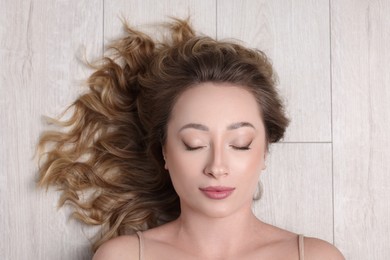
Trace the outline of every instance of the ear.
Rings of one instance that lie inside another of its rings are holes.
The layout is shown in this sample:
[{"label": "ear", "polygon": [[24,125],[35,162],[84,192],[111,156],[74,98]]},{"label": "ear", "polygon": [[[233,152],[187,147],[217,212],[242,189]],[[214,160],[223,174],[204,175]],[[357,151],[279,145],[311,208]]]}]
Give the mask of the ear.
[{"label": "ear", "polygon": [[265,151],[264,156],[261,167],[262,170],[265,170],[266,168],[266,158],[267,160],[268,151]]},{"label": "ear", "polygon": [[167,161],[166,157],[167,159],[166,153],[167,155],[165,146],[162,146],[162,153],[164,161],[164,167],[167,171],[168,169],[168,165]]}]

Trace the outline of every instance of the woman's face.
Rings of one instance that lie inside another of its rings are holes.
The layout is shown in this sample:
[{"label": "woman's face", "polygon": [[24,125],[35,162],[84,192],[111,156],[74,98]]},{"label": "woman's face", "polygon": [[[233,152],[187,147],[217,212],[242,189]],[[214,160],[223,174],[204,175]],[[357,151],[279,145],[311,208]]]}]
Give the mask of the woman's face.
[{"label": "woman's face", "polygon": [[266,151],[266,144],[265,131],[258,105],[253,95],[247,90],[242,87],[225,83],[202,83],[187,90],[179,97],[173,108],[170,121],[168,122],[166,143],[163,148],[166,169],[168,169],[175,189],[180,199],[182,212],[189,211],[215,217],[223,217],[242,210],[250,210],[253,197],[256,190],[259,175],[264,166]]}]

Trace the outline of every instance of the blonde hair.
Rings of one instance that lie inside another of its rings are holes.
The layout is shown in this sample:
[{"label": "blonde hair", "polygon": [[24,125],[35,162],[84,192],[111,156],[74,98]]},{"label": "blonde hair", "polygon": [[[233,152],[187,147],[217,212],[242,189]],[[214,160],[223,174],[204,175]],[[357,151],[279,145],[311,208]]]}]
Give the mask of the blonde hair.
[{"label": "blonde hair", "polygon": [[42,134],[38,146],[40,153],[39,185],[44,186],[55,185],[62,191],[60,202],[61,207],[66,201],[72,203],[75,208],[74,216],[89,225],[102,225],[102,236],[94,243],[94,250],[105,241],[113,237],[151,228],[176,219],[180,213],[179,199],[173,187],[168,173],[164,168],[162,149],[166,136],[166,128],[173,105],[180,94],[188,88],[202,82],[227,82],[243,86],[252,92],[258,102],[266,130],[267,143],[276,142],[282,138],[288,123],[282,103],[275,88],[275,76],[271,65],[262,51],[249,49],[238,44],[215,40],[206,36],[196,36],[188,21],[176,19],[168,25],[171,40],[155,41],[142,32],[126,27],[127,35],[115,41],[109,49],[114,51],[110,57],[106,56],[88,80],[89,91],[78,98],[71,106],[71,117],[67,120],[54,122],[65,131],[47,131]]}]

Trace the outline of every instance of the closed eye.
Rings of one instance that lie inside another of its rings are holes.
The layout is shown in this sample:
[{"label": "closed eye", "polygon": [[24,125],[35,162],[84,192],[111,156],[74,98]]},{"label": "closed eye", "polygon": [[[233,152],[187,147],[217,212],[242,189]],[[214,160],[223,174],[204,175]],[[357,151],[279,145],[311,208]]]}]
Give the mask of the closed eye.
[{"label": "closed eye", "polygon": [[191,151],[198,150],[204,148],[204,146],[196,146],[194,147],[190,146],[183,142],[183,144],[184,144],[187,151]]},{"label": "closed eye", "polygon": [[250,147],[248,146],[244,146],[240,147],[236,146],[231,146],[233,149],[238,150],[250,150]]},{"label": "closed eye", "polygon": [[250,144],[244,146],[240,146],[230,145],[230,147],[231,147],[235,150],[248,150],[252,149],[248,146],[250,146],[252,142],[248,143]]}]

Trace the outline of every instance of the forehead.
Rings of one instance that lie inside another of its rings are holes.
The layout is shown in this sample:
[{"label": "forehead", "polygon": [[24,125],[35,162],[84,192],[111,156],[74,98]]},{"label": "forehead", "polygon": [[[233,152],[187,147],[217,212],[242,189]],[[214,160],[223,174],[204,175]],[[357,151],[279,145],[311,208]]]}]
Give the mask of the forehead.
[{"label": "forehead", "polygon": [[256,124],[262,124],[260,109],[253,94],[246,88],[242,86],[225,83],[212,83],[208,82],[192,86],[181,94],[174,105],[172,110],[170,124],[200,123],[212,126],[222,126],[237,122],[247,121]]}]

